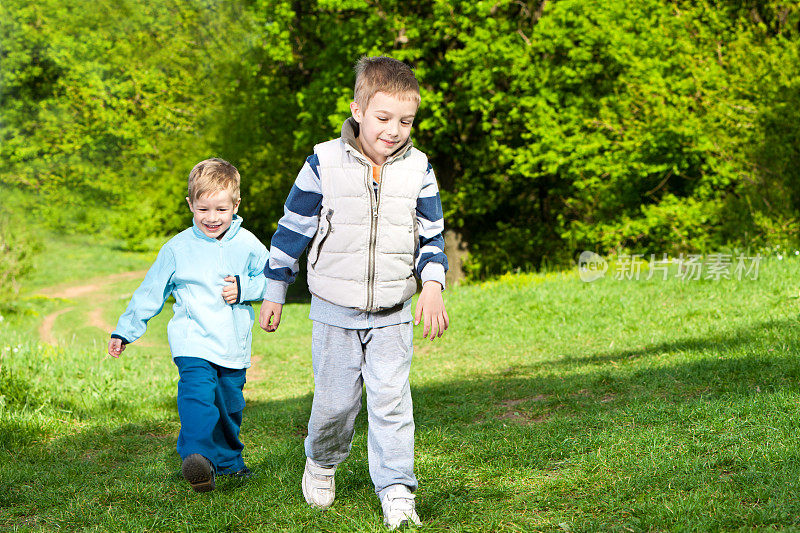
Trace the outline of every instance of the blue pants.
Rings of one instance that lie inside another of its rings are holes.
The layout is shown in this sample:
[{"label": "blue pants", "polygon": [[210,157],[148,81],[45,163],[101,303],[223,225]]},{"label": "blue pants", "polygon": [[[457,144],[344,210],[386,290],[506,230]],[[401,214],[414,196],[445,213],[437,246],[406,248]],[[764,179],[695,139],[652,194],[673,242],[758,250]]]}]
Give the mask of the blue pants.
[{"label": "blue pants", "polygon": [[178,386],[177,403],[181,426],[177,444],[177,450],[182,460],[192,454],[198,453],[207,458],[213,465],[217,474],[233,473],[245,467],[241,453],[244,447],[239,438],[242,415],[245,403],[242,391],[246,380],[246,370],[225,368],[200,358],[190,357],[177,357],[173,359],[179,371],[180,378]]}]

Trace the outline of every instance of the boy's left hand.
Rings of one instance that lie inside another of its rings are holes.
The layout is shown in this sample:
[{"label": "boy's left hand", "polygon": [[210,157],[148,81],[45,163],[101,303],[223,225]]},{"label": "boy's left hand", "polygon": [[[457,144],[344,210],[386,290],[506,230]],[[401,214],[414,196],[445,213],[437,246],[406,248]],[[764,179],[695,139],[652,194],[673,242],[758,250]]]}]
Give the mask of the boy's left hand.
[{"label": "boy's left hand", "polygon": [[419,299],[418,299],[415,312],[415,325],[420,324],[420,320],[424,315],[424,321],[423,338],[427,338],[430,330],[430,340],[442,336],[444,332],[449,326],[449,318],[447,314],[442,296],[442,286],[439,282],[433,281],[428,281],[424,283]]},{"label": "boy's left hand", "polygon": [[228,276],[224,278],[224,281],[232,283],[223,287],[222,292],[222,296],[226,303],[233,305],[237,299],[239,290],[238,289],[236,278],[233,276]]},{"label": "boy's left hand", "polygon": [[126,344],[123,343],[121,339],[117,338],[110,338],[108,345],[108,354],[115,358],[119,358],[121,353],[126,349]]}]

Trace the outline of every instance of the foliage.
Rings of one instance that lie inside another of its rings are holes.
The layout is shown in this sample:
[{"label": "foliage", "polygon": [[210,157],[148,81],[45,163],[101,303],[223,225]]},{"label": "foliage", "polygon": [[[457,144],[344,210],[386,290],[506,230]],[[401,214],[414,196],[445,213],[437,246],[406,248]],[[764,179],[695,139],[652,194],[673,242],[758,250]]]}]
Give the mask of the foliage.
[{"label": "foliage", "polygon": [[447,226],[459,232],[469,248],[468,273],[474,277],[569,263],[584,248],[606,253],[675,253],[800,241],[799,139],[796,130],[800,100],[800,7],[794,2],[721,0],[705,2],[536,0],[458,1],[288,0],[101,2],[92,11],[49,0],[34,4],[12,0],[0,6],[0,153],[8,165],[0,171],[5,181],[42,197],[37,210],[54,226],[95,231],[107,227],[138,248],[146,235],[171,233],[185,226],[184,178],[195,161],[215,154],[233,161],[241,170],[245,223],[266,241],[275,229],[293,179],[315,143],[337,135],[352,96],[353,64],[360,55],[387,54],[412,64],[421,83],[423,102],[415,125],[414,142],[430,156],[441,186]]},{"label": "foliage", "polygon": [[19,211],[13,208],[15,195],[1,187],[0,193],[5,199],[4,203],[0,204],[0,311],[15,307],[16,301],[20,290],[21,280],[32,270],[34,263],[34,258],[41,246],[38,239],[28,228],[27,222]]},{"label": "foliage", "polygon": [[[680,5],[662,2],[507,2],[382,2],[379,10],[369,2],[294,2],[293,17],[286,24],[291,30],[293,55],[282,71],[294,119],[282,137],[295,140],[278,152],[264,151],[263,167],[282,168],[285,153],[294,153],[298,166],[313,144],[336,134],[351,96],[353,56],[384,53],[412,63],[423,86],[423,103],[415,129],[416,142],[431,156],[442,188],[448,226],[462,233],[469,245],[468,271],[474,276],[566,263],[581,249],[670,253],[798,239],[792,219],[800,204],[782,191],[796,182],[790,166],[797,151],[796,135],[774,134],[763,144],[770,117],[791,128],[791,118],[774,108],[794,99],[783,87],[797,77],[797,7],[760,3],[761,16],[783,26],[763,27],[746,9],[708,4]],[[294,172],[287,172],[275,189],[287,191]],[[281,213],[278,201],[267,200],[274,211],[270,231]],[[758,147],[781,151],[782,157],[760,156]],[[770,169],[783,159],[784,174]]]},{"label": "foliage", "polygon": [[223,24],[232,18],[225,3],[207,1],[142,3],[129,0],[95,2],[89,10],[80,3],[47,1],[33,3],[11,0],[0,7],[2,63],[0,153],[6,165],[3,172],[5,182],[40,196],[38,210],[53,227],[95,232],[110,226],[133,242],[154,232],[170,231],[185,220],[183,183],[193,161],[209,156],[204,133],[209,113],[214,110],[214,91],[227,80],[216,78],[216,65],[234,58],[236,50],[226,38]]}]

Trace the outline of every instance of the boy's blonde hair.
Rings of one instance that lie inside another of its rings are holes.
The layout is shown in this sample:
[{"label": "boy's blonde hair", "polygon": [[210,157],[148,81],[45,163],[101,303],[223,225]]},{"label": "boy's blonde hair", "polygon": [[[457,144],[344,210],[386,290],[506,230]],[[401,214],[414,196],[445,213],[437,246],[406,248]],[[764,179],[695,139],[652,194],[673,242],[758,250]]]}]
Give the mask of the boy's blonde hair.
[{"label": "boy's blonde hair", "polygon": [[411,68],[403,62],[385,56],[370,57],[364,56],[359,59],[355,67],[356,77],[354,96],[355,102],[360,106],[362,110],[366,110],[369,102],[377,92],[384,92],[396,97],[420,102],[420,94],[419,85]]},{"label": "boy's blonde hair", "polygon": [[219,158],[211,158],[200,162],[194,166],[188,177],[188,198],[191,203],[204,196],[223,190],[230,193],[231,199],[234,204],[240,200],[240,174],[233,164]]}]

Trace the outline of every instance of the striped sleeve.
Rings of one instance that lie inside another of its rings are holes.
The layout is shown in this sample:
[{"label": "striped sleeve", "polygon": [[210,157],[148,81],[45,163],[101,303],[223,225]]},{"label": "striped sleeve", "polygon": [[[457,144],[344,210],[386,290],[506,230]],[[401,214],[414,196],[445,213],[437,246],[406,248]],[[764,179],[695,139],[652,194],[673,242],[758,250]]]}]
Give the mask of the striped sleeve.
[{"label": "striped sleeve", "polygon": [[444,230],[443,211],[439,192],[432,166],[429,163],[417,203],[416,210],[419,233],[419,242],[418,251],[415,258],[415,270],[423,283],[430,280],[437,281],[444,287],[445,283],[445,273],[448,268],[448,262],[444,250]]},{"label": "striped sleeve", "polygon": [[264,270],[267,282],[264,300],[284,304],[288,285],[294,281],[299,268],[299,258],[311,241],[317,229],[322,197],[322,192],[319,173],[319,159],[314,153],[307,158],[295,181],[284,206],[284,215],[279,221],[277,231],[272,237],[269,258]]}]

